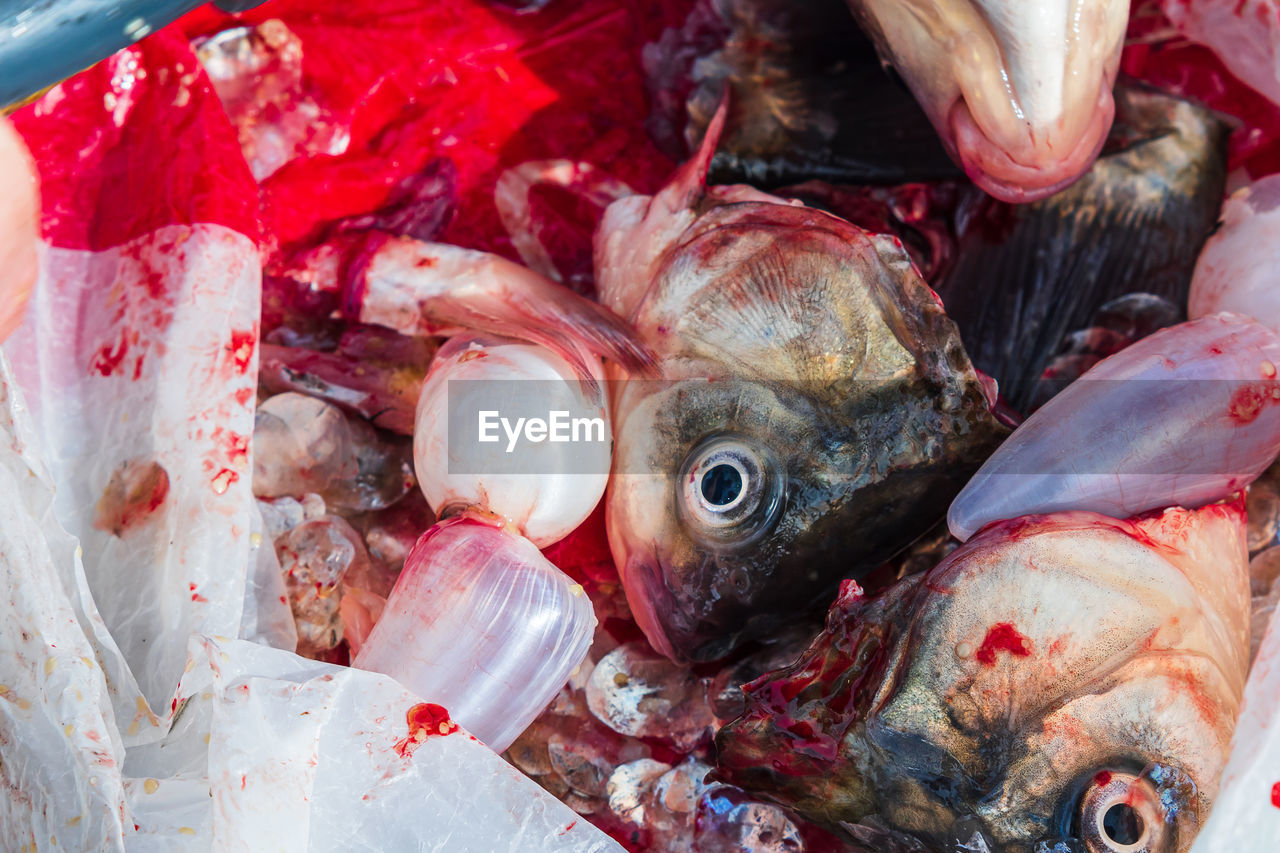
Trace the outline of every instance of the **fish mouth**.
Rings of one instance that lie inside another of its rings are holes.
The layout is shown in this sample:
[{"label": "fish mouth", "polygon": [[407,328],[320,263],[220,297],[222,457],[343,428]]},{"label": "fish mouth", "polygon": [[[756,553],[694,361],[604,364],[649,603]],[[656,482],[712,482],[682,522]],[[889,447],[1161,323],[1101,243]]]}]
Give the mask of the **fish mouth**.
[{"label": "fish mouth", "polygon": [[1114,118],[1115,104],[1109,83],[1105,81],[1100,86],[1094,107],[1076,132],[1052,133],[1064,130],[1061,126],[1047,131],[1028,124],[1016,135],[1001,134],[1004,139],[998,140],[985,132],[963,97],[955,101],[949,111],[947,122],[956,158],[974,183],[997,199],[1012,203],[1028,203],[1053,195],[1071,184],[1085,173],[1100,153]]}]

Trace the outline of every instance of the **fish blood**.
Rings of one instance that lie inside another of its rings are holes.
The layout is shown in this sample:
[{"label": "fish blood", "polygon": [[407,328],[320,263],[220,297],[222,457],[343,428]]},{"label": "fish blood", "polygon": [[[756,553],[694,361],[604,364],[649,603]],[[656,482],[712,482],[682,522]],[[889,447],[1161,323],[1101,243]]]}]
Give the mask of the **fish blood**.
[{"label": "fish blood", "polygon": [[170,483],[166,469],[154,460],[133,459],[123,463],[113,472],[95,509],[94,527],[119,537],[132,527],[155,514],[164,503],[169,493]]},{"label": "fish blood", "polygon": [[1257,419],[1265,406],[1278,402],[1277,392],[1280,388],[1275,389],[1263,387],[1245,386],[1234,392],[1229,405],[1228,413],[1233,422],[1240,425],[1250,424]]},{"label": "fish blood", "polygon": [[458,725],[450,719],[448,712],[443,706],[431,703],[421,703],[411,707],[406,713],[406,719],[409,729],[408,735],[396,743],[393,748],[402,758],[409,758],[418,747],[431,736],[446,736],[458,730]]},{"label": "fish blood", "polygon": [[985,666],[994,666],[998,652],[1003,651],[1017,657],[1026,657],[1031,655],[1031,649],[1028,639],[1017,631],[1015,627],[1009,622],[995,624],[989,629],[975,655],[976,659]]}]

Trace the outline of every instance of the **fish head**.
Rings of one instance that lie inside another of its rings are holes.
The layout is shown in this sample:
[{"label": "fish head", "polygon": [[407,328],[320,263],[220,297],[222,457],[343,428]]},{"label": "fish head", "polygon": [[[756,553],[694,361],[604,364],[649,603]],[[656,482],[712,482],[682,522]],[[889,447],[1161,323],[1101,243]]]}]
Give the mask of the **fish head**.
[{"label": "fish head", "polygon": [[1242,502],[1172,510],[1125,522],[1083,511],[1034,516],[992,525],[925,575],[907,579],[874,600],[847,586],[829,613],[827,628],[797,662],[746,685],[747,712],[717,735],[721,777],[832,825],[853,824],[873,814],[896,830],[944,846],[956,839],[958,826],[978,827],[994,850],[1028,852],[1039,842],[1071,839],[1089,853],[1138,850],[1161,853],[1187,850],[1215,795],[1243,692],[1248,659],[1248,580]]},{"label": "fish head", "polygon": [[724,655],[743,639],[773,631],[829,598],[841,578],[870,570],[929,528],[967,477],[1006,434],[990,413],[990,400],[960,345],[958,333],[896,239],[866,231],[803,205],[749,199],[704,205],[657,261],[630,319],[659,357],[659,379],[618,383],[613,401],[615,449],[607,505],[608,535],[634,615],[656,649],[678,660],[708,660]]},{"label": "fish head", "polygon": [[1100,152],[1115,113],[1112,95],[1128,14],[1127,0],[852,0],[850,5],[876,43],[882,57],[897,69],[933,122],[950,153],[976,183],[993,196],[1009,202],[1032,201],[1058,192],[1085,172]]}]

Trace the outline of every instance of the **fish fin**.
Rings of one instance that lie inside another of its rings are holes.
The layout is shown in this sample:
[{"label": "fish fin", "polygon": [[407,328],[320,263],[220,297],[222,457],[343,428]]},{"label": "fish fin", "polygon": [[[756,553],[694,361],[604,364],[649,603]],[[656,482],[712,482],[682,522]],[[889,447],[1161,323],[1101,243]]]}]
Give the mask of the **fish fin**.
[{"label": "fish fin", "polygon": [[726,122],[729,106],[729,92],[726,88],[709,123],[698,148],[694,155],[677,169],[668,183],[653,198],[649,207],[658,206],[672,212],[692,208],[698,203],[706,189],[707,175]]},{"label": "fish fin", "polygon": [[434,300],[426,313],[430,321],[532,343],[545,347],[565,359],[594,392],[598,389],[598,370],[590,366],[594,358],[607,358],[619,364],[632,376],[656,376],[655,357],[633,334],[625,322],[607,309],[576,294],[552,303],[537,298],[461,294],[443,296]]},{"label": "fish fin", "polygon": [[634,196],[618,199],[607,208],[594,237],[594,262],[598,292],[603,303],[618,314],[632,319],[651,283],[656,263],[695,220],[694,206],[701,202],[706,191],[706,174],[724,125],[728,107],[726,92],[708,127],[697,153],[677,169],[666,185],[653,196]]},{"label": "fish fin", "polygon": [[390,327],[404,334],[423,335],[463,329],[538,343],[566,359],[596,390],[599,371],[589,366],[591,357],[611,358],[633,375],[652,375],[656,357],[637,337],[627,322],[606,308],[522,266],[493,254],[447,245],[401,238],[382,240],[357,258],[348,274],[346,311],[353,319]]},{"label": "fish fin", "polygon": [[[710,183],[745,182],[767,190],[815,179],[842,184],[896,184],[929,180],[964,179],[964,172],[947,153],[931,122],[911,94],[879,69],[850,67],[836,75],[822,74],[791,81],[790,86],[801,91],[801,118],[788,124],[769,113],[744,118],[731,114],[709,171]],[[767,122],[777,123],[773,142],[765,147],[750,144],[742,137]],[[734,89],[735,105],[743,97]]]}]

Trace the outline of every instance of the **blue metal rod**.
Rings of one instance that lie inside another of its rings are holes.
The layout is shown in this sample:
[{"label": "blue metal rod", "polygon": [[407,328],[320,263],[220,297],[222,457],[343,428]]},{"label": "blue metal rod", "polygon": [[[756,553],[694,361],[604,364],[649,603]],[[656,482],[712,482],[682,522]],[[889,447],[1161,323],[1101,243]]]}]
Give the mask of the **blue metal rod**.
[{"label": "blue metal rod", "polygon": [[[185,13],[204,4],[204,0],[0,0],[0,106],[14,104],[86,68],[172,22]],[[240,9],[257,3],[232,3]]]}]

